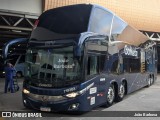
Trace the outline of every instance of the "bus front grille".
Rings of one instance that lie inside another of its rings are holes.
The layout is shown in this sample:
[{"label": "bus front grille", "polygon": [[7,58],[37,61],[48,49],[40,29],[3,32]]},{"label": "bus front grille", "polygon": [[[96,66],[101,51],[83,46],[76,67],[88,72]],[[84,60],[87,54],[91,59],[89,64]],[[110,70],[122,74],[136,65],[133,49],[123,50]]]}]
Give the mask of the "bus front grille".
[{"label": "bus front grille", "polygon": [[27,95],[32,99],[39,101],[48,102],[56,102],[64,100],[68,99],[67,98],[63,96],[51,96],[45,95],[41,95],[30,93]]}]

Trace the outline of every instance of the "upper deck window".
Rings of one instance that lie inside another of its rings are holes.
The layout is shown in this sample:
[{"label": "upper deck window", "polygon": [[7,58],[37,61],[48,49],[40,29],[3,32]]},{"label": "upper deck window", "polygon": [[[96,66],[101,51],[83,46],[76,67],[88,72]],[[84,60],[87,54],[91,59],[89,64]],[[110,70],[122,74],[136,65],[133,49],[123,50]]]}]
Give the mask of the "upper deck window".
[{"label": "upper deck window", "polygon": [[96,7],[97,8],[94,8],[91,18],[90,24],[89,31],[102,34],[110,35],[111,24],[112,22],[113,14],[112,14],[109,12],[100,8]]},{"label": "upper deck window", "polygon": [[42,27],[47,29],[56,33],[67,34],[78,34],[84,32],[86,32],[88,28],[88,24],[91,10],[92,6],[92,5],[81,4],[79,5],[73,5],[61,7],[49,10],[43,13],[39,18],[39,23],[37,27]]},{"label": "upper deck window", "polygon": [[111,39],[112,41],[117,40],[117,38],[121,33],[122,35],[122,33],[126,27],[127,25],[127,23],[123,21],[123,20],[116,16],[114,16],[112,27],[112,30],[111,35],[112,35]]}]

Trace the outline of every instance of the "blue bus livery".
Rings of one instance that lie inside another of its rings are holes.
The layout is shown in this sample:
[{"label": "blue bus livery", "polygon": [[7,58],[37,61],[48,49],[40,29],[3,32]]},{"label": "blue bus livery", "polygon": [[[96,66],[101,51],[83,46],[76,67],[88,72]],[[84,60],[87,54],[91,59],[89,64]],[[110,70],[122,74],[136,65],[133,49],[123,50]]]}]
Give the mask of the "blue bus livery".
[{"label": "blue bus livery", "polygon": [[22,93],[24,106],[43,111],[89,111],[93,108],[98,106],[105,105],[106,107],[111,106],[114,102],[121,101],[125,95],[135,91],[143,87],[152,85],[156,79],[157,67],[156,69],[157,61],[156,44],[124,21],[109,10],[98,5],[86,4],[66,6],[49,10],[43,13],[36,22],[30,38],[28,42],[28,48],[26,52],[26,73],[23,85],[23,91]]}]

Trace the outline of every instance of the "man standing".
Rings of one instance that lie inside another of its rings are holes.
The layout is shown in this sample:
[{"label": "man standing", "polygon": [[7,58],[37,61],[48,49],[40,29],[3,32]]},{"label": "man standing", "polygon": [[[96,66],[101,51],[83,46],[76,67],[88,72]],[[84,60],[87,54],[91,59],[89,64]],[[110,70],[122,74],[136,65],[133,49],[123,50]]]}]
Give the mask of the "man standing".
[{"label": "man standing", "polygon": [[11,92],[12,94],[14,92],[13,83],[13,73],[15,69],[14,69],[12,64],[11,63],[7,63],[7,66],[5,68],[5,88],[4,93],[7,93],[8,88],[8,84]]}]

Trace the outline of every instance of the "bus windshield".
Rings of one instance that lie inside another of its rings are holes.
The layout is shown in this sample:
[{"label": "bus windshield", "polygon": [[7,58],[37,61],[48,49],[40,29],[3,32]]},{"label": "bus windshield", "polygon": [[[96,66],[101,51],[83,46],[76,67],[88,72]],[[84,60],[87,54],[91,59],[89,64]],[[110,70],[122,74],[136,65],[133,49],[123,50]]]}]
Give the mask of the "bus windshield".
[{"label": "bus windshield", "polygon": [[27,76],[31,78],[31,83],[37,86],[46,87],[62,87],[79,83],[81,79],[81,74],[82,60],[76,58],[73,54],[73,46],[69,46],[69,47],[58,48],[54,49],[29,49],[27,52],[26,62],[28,67],[27,68]]}]

